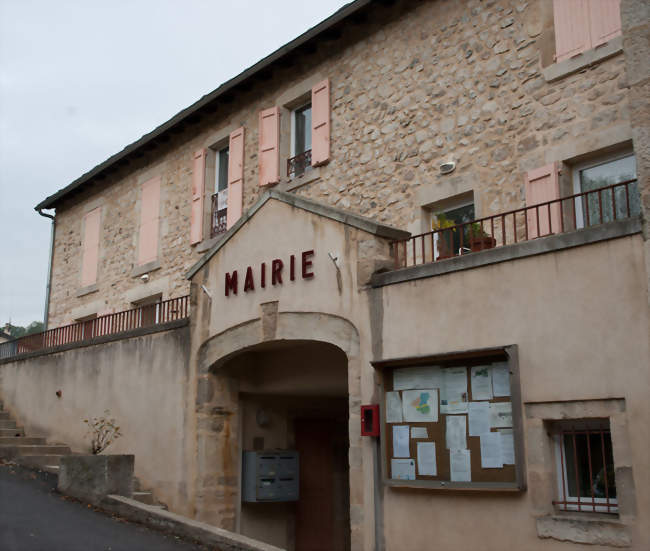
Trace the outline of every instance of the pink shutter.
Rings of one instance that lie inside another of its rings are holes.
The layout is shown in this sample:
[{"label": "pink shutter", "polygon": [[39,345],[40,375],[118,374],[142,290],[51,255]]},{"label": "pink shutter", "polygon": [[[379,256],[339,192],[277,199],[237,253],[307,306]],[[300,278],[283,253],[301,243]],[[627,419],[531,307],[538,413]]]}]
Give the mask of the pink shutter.
[{"label": "pink shutter", "polygon": [[[558,163],[552,163],[527,173],[525,182],[526,200],[526,206],[528,207],[560,198],[559,190]],[[533,238],[555,233],[560,233],[561,229],[560,218],[560,207],[557,203],[552,205],[545,205],[536,209],[527,210],[528,237]]]},{"label": "pink shutter", "polygon": [[259,185],[262,186],[274,184],[279,181],[279,107],[273,107],[268,109],[261,111],[259,115]]},{"label": "pink shutter", "polygon": [[243,208],[243,189],[244,167],[244,142],[245,134],[244,127],[241,127],[230,134],[229,145],[228,178],[228,195],[227,218],[227,229],[230,229],[237,221],[241,217]]},{"label": "pink shutter", "polygon": [[98,266],[99,239],[101,215],[101,208],[96,208],[85,215],[84,220],[84,236],[82,249],[83,253],[81,280],[81,286],[84,287],[96,283]]},{"label": "pink shutter", "polygon": [[556,61],[561,61],[579,54],[591,48],[589,13],[589,4],[590,0],[554,0],[553,4],[554,16],[554,24],[556,47]]},{"label": "pink shutter", "polygon": [[591,46],[596,47],[607,42],[616,36],[621,34],[620,0],[589,0],[590,18],[590,26]]},{"label": "pink shutter", "polygon": [[327,79],[313,87],[311,92],[312,102],[312,166],[317,166],[325,164],[329,161],[330,157],[330,87],[329,80]]},{"label": "pink shutter", "polygon": [[160,187],[161,179],[158,177],[145,182],[142,186],[141,209],[139,243],[138,264],[142,265],[152,261],[156,260],[158,251],[159,210],[160,196]]},{"label": "pink shutter", "polygon": [[201,241],[203,237],[203,201],[205,189],[205,159],[206,151],[203,149],[194,153],[192,180],[192,185],[190,243],[195,244]]}]

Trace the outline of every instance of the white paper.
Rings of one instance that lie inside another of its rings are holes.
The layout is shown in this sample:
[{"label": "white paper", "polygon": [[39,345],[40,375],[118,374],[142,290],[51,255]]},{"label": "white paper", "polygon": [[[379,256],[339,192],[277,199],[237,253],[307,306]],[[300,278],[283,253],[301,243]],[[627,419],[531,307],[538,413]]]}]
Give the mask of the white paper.
[{"label": "white paper", "polygon": [[501,429],[497,432],[500,434],[501,442],[501,451],[502,463],[505,465],[515,465],[514,440],[513,434],[511,429]]},{"label": "white paper", "polygon": [[425,366],[419,367],[402,368],[394,370],[393,375],[393,389],[397,390],[441,388],[442,383],[441,368],[437,366]]},{"label": "white paper", "polygon": [[450,450],[450,467],[451,481],[471,481],[471,461],[470,450],[464,450]]},{"label": "white paper", "polygon": [[424,439],[428,438],[428,432],[426,427],[411,427],[411,438],[414,439]]},{"label": "white paper", "polygon": [[446,448],[452,450],[467,449],[466,430],[466,416],[462,415],[454,415],[452,416],[446,416]]},{"label": "white paper", "polygon": [[472,400],[489,400],[493,398],[492,389],[492,378],[490,366],[473,366],[471,369],[471,384]]},{"label": "white paper", "polygon": [[391,459],[391,479],[408,480],[415,480],[415,461],[412,459]]},{"label": "white paper", "polygon": [[493,393],[495,397],[503,397],[510,396],[510,372],[507,363],[498,363],[492,365],[492,381]]},{"label": "white paper", "polygon": [[417,453],[418,475],[437,476],[437,468],[435,446],[435,442],[417,442]]},{"label": "white paper", "polygon": [[482,435],[480,438],[481,462],[482,468],[503,468],[501,449],[501,435],[496,432],[490,432]]},{"label": "white paper", "polygon": [[410,457],[409,448],[409,425],[393,425],[393,457]]},{"label": "white paper", "polygon": [[467,367],[456,367],[454,368],[446,368],[442,371],[443,375],[443,384],[441,388],[441,406],[440,411],[445,414],[456,413],[467,413]]},{"label": "white paper", "polygon": [[499,402],[497,403],[491,403],[490,407],[491,427],[495,428],[506,427],[512,427],[512,406],[511,402]]},{"label": "white paper", "polygon": [[227,209],[228,189],[224,189],[226,190],[219,191],[217,194],[217,210]]},{"label": "white paper", "polygon": [[468,427],[470,436],[481,436],[486,433],[490,432],[490,402],[470,402],[468,409]]},{"label": "white paper", "polygon": [[423,389],[421,390],[408,390],[402,391],[402,396],[403,416],[405,422],[438,422],[438,393],[437,389]]},{"label": "white paper", "polygon": [[386,392],[386,423],[400,423],[403,421],[402,412],[402,405],[400,396],[400,392]]}]

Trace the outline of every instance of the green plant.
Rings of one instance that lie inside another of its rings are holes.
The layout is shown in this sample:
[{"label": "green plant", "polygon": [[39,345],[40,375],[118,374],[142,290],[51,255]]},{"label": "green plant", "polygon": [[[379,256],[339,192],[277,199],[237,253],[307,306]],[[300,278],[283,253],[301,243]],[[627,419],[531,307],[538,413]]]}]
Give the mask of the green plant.
[{"label": "green plant", "polygon": [[470,226],[471,230],[470,231],[470,235],[472,238],[476,238],[491,237],[483,228],[481,222],[473,222]]},{"label": "green plant", "polygon": [[[452,228],[457,224],[452,220],[448,219],[444,213],[440,213],[435,216],[435,220],[432,224],[432,229],[436,230],[440,230]],[[455,231],[455,227],[454,229],[451,231]]]},{"label": "green plant", "polygon": [[84,419],[84,423],[88,425],[88,433],[91,437],[91,450],[93,455],[99,454],[118,438],[123,435],[120,432],[120,427],[116,425],[115,419],[110,417],[110,410],[106,409],[103,417],[94,417],[91,419]]}]

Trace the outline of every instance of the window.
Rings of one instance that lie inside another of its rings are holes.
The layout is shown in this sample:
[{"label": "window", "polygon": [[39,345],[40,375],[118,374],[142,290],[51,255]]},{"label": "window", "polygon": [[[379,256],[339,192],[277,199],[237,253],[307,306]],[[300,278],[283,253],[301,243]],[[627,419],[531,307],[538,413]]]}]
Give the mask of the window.
[{"label": "window", "polygon": [[447,258],[465,253],[470,251],[471,225],[464,226],[461,230],[456,228],[445,231],[445,228],[471,222],[476,219],[472,192],[459,198],[443,201],[436,209],[434,206],[431,224],[432,230],[443,230],[434,234],[435,260]]},{"label": "window", "polygon": [[161,178],[157,177],[142,183],[141,194],[141,198],[140,225],[138,247],[138,266],[140,266],[156,261],[158,257],[159,237],[159,219]]},{"label": "window", "polygon": [[97,280],[99,249],[99,244],[101,217],[101,208],[95,208],[84,216],[83,230],[82,255],[81,286],[86,287],[96,284]]},{"label": "window", "polygon": [[83,340],[93,338],[96,336],[96,323],[95,321],[98,317],[97,313],[95,313],[75,320],[75,323],[81,324],[80,331],[79,340]]},{"label": "window", "polygon": [[214,193],[212,196],[212,207],[211,212],[212,216],[211,227],[211,238],[226,231],[227,227],[227,211],[228,189],[228,177],[229,147],[227,146],[220,149],[215,152],[215,174]]},{"label": "window", "polygon": [[587,420],[565,421],[557,423],[554,429],[558,498],[554,503],[560,510],[613,513],[618,511],[612,447],[609,419],[589,419]]},{"label": "window", "polygon": [[287,176],[299,176],[303,174],[311,168],[312,128],[312,108],[311,103],[291,111],[291,156],[288,161],[287,166]]},{"label": "window", "polygon": [[577,227],[581,228],[625,218],[640,214],[640,201],[636,176],[636,163],[634,154],[628,152],[607,157],[573,166],[573,178],[574,194],[602,190],[576,199],[575,209]]},{"label": "window", "polygon": [[160,322],[162,294],[156,294],[133,303],[134,307],[137,308],[136,314],[137,318],[137,327],[146,327]]},{"label": "window", "polygon": [[604,44],[621,33],[620,0],[554,0],[553,4],[556,51],[556,61],[562,61]]}]

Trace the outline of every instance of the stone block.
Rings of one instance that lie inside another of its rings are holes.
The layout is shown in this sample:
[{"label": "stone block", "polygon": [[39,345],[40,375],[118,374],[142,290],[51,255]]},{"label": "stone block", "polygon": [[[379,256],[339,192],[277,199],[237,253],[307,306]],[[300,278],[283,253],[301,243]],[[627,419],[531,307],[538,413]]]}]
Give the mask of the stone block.
[{"label": "stone block", "polygon": [[57,488],[59,492],[93,504],[99,504],[104,497],[110,494],[115,494],[131,498],[133,490],[134,455],[71,455],[61,457],[58,482]]}]

